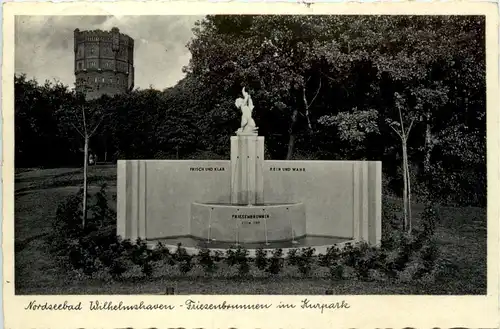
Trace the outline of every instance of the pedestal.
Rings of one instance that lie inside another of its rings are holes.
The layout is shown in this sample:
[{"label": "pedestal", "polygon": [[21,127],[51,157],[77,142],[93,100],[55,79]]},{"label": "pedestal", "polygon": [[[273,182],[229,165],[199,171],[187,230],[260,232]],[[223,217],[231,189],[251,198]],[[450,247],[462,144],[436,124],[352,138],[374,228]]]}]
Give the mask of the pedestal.
[{"label": "pedestal", "polygon": [[264,187],[263,181],[264,159],[264,137],[256,135],[258,133],[239,133],[231,138],[231,176],[231,204],[247,205],[262,204],[264,201],[263,191]]}]

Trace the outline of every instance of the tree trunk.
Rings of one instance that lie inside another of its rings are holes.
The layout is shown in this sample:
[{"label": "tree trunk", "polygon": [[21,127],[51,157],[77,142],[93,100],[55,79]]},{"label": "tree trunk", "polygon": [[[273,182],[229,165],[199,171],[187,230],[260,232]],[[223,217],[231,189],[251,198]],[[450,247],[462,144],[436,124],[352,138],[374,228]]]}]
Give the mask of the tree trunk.
[{"label": "tree trunk", "polygon": [[407,170],[406,147],[406,143],[403,139],[402,145],[403,155],[403,163],[402,167],[403,171],[403,180],[404,188],[403,192],[404,214],[404,230],[407,231],[408,229],[408,189]]},{"label": "tree trunk", "polygon": [[292,158],[294,150],[295,138],[294,128],[296,124],[298,116],[298,110],[294,109],[292,116],[292,118],[289,131],[289,136],[288,149],[287,153],[286,160],[290,160]]},{"label": "tree trunk", "polygon": [[288,149],[287,153],[286,160],[290,160],[292,158],[294,150],[295,139],[295,135],[293,133],[291,134],[290,135],[288,145]]},{"label": "tree trunk", "polygon": [[424,174],[428,175],[430,172],[430,161],[432,150],[434,145],[432,141],[431,127],[430,120],[430,112],[427,112],[426,117],[426,125],[425,142],[425,146],[424,167]]},{"label": "tree trunk", "polygon": [[85,229],[87,217],[87,182],[88,160],[88,154],[89,138],[87,134],[84,138],[84,160],[83,181],[83,188],[82,219],[82,229]]},{"label": "tree trunk", "polygon": [[407,225],[408,223],[407,232],[411,233],[412,228],[412,224],[411,203],[411,183],[409,165],[407,150],[406,144],[405,142],[405,147],[404,154],[406,166],[406,172],[407,192],[407,206],[408,212]]}]

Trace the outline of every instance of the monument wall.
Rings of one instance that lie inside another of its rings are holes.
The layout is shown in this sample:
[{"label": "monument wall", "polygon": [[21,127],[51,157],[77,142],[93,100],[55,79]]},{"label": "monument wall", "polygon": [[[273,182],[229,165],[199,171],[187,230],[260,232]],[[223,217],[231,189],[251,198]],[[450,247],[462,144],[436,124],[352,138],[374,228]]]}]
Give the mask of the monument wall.
[{"label": "monument wall", "polygon": [[[376,194],[381,193],[381,177],[376,173],[381,172],[381,163],[364,161],[265,161],[264,176],[264,199],[270,203],[280,203],[301,202],[305,204],[306,218],[306,235],[331,236],[349,238],[362,237],[369,238],[370,233],[372,240],[377,239],[378,234],[375,229],[375,223],[380,215],[380,201]],[[368,223],[372,223],[373,228],[369,230]],[[359,218],[359,222],[352,219]]]},{"label": "monument wall", "polygon": [[[302,203],[305,216],[305,227],[301,229],[299,218],[293,226],[297,229],[296,236],[303,235],[304,230],[307,235],[330,236],[368,241],[373,244],[379,243],[381,235],[381,162],[353,161],[263,161],[263,198],[265,204],[279,204]],[[118,165],[118,234],[129,239],[143,238],[150,239],[191,235],[204,237],[208,234],[206,222],[199,222],[196,218],[211,218],[206,215],[194,216],[198,210],[193,213],[192,203],[229,205],[231,201],[231,162],[214,160],[119,160]],[[229,226],[222,223],[224,219],[231,221],[233,211],[229,210],[213,222],[213,231],[219,240],[228,235],[230,240],[233,235]],[[263,221],[249,223],[241,223],[240,229],[241,235],[254,239],[263,235],[264,225]],[[268,231],[275,230],[275,225],[288,225],[287,217],[274,215],[264,224],[269,225]]]},{"label": "monument wall", "polygon": [[190,234],[190,207],[193,202],[230,203],[230,188],[231,178],[229,161],[205,160],[118,160],[117,204],[118,214],[118,234],[128,238],[145,237],[149,239],[186,235]]}]

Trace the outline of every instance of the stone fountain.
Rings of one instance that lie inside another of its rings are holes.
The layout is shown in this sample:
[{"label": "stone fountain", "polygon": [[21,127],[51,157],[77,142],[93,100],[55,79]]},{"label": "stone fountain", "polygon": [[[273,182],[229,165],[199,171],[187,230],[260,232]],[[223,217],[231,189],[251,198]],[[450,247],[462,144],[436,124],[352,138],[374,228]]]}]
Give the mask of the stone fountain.
[{"label": "stone fountain", "polygon": [[196,252],[196,248],[203,247],[222,250],[240,245],[249,249],[251,256],[259,246],[265,249],[303,247],[314,247],[317,252],[325,252],[327,247],[358,241],[365,241],[372,245],[381,243],[381,161],[332,161],[264,160],[264,136],[258,136],[258,130],[252,117],[253,104],[251,96],[243,89],[243,96],[235,101],[235,105],[241,112],[241,124],[235,135],[227,139],[231,149],[231,160],[118,160],[117,205],[117,234],[124,238],[133,240],[140,238],[154,244],[160,241],[168,247],[175,248],[179,242],[190,252]]}]

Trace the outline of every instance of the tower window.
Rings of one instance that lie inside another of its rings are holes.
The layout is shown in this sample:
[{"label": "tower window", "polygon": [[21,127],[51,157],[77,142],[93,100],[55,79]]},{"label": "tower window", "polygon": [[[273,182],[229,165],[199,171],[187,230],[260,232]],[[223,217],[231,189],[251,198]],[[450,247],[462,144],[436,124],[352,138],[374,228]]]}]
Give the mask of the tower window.
[{"label": "tower window", "polygon": [[94,79],[94,82],[98,83],[96,82],[98,82],[98,78],[96,76]]},{"label": "tower window", "polygon": [[78,63],[78,69],[81,70],[82,68],[82,63]]},{"label": "tower window", "polygon": [[102,80],[103,84],[105,82],[105,78],[103,76]]}]

